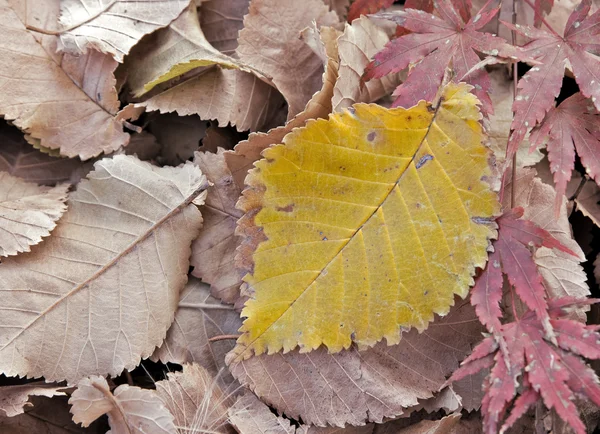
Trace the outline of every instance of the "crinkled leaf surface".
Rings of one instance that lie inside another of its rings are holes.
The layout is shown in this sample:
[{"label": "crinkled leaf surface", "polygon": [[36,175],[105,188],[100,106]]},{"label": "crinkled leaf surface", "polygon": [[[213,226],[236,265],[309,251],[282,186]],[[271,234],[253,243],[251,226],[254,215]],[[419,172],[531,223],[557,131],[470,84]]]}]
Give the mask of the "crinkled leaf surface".
[{"label": "crinkled leaf surface", "polygon": [[310,353],[300,353],[297,349],[285,354],[260,355],[230,365],[231,372],[243,385],[248,387],[262,400],[287,416],[296,419],[301,418],[305,423],[320,426],[331,425],[340,427],[348,424],[361,425],[371,421],[380,423],[386,418],[396,417],[411,412],[409,408],[420,404],[438,392],[450,374],[457,368],[460,361],[470,354],[474,345],[481,340],[483,327],[478,321],[473,308],[467,300],[459,300],[446,317],[436,319],[423,334],[414,329],[404,335],[399,344],[388,346],[383,342],[362,352],[355,347],[331,355],[322,347]]},{"label": "crinkled leaf surface", "polygon": [[30,251],[30,246],[40,243],[43,237],[49,236],[51,230],[55,228],[57,220],[62,216],[66,209],[65,202],[67,198],[68,184],[62,184],[55,187],[40,186],[24,181],[5,172],[0,172],[0,256],[7,256]]},{"label": "crinkled leaf surface", "polygon": [[205,180],[199,169],[190,163],[178,168],[158,168],[130,156],[118,155],[96,162],[95,168],[69,197],[68,208],[51,237],[28,253],[4,260],[0,266],[0,307],[4,312],[0,320],[0,370],[7,375],[44,376],[47,381],[67,379],[70,383],[92,374],[117,375],[124,369],[136,366],[141,358],[148,357],[164,338],[177,306],[179,292],[187,280],[191,240],[196,237],[202,221],[199,211],[190,202],[206,187]]},{"label": "crinkled leaf surface", "polygon": [[61,0],[61,14],[60,21],[66,30],[61,33],[61,41],[64,46],[64,50],[73,54],[85,53],[90,47],[102,52],[111,54],[117,61],[122,62],[124,57],[137,42],[145,35],[167,25],[181,14],[184,9],[189,5],[190,0]]},{"label": "crinkled leaf surface", "polygon": [[141,44],[139,49],[132,51],[133,58],[128,60],[129,77],[128,81],[135,95],[139,96],[151,90],[159,84],[178,77],[195,68],[217,65],[229,68],[238,68],[236,61],[223,54],[210,45],[201,29],[196,8],[192,5],[185,10],[181,15],[166,28],[161,30],[146,44]]},{"label": "crinkled leaf surface", "polygon": [[243,27],[243,18],[248,12],[249,4],[249,0],[231,0],[227,1],[217,0],[203,1],[199,9],[200,22],[202,30],[211,45],[226,55],[234,55],[238,44],[238,33]]},{"label": "crinkled leaf surface", "polygon": [[277,415],[273,414],[268,407],[250,392],[246,392],[244,395],[239,397],[235,403],[229,410],[229,418],[233,426],[242,434],[296,434],[296,428],[291,425],[289,420]]},{"label": "crinkled leaf surface", "polygon": [[234,399],[232,394],[228,394],[219,387],[215,380],[207,371],[197,364],[183,365],[183,372],[169,373],[167,379],[156,383],[156,392],[174,418],[179,433],[231,433],[235,432],[227,422],[228,409],[233,403]]},{"label": "crinkled leaf surface", "polygon": [[418,327],[424,329],[436,313],[445,315],[453,303],[454,294],[466,296],[476,267],[486,264],[488,239],[494,235],[493,217],[498,211],[497,196],[484,179],[491,173],[488,164],[489,150],[482,144],[483,134],[475,99],[466,85],[449,85],[440,106],[434,108],[423,101],[411,109],[386,109],[380,106],[360,104],[343,113],[331,115],[329,120],[315,120],[285,137],[284,144],[268,148],[247,179],[250,186],[239,205],[246,213],[238,228],[247,235],[241,253],[252,255],[253,271],[245,277],[253,298],[246,302],[242,315],[246,317],[238,343],[229,360],[239,360],[266,352],[289,351],[300,345],[301,351],[311,351],[323,344],[333,353],[348,348],[353,341],[362,346],[371,346],[384,338],[391,344],[399,341],[402,328]]},{"label": "crinkled leaf surface", "polygon": [[311,97],[321,86],[322,67],[320,58],[299,38],[300,31],[316,20],[319,25],[333,25],[338,23],[337,15],[329,10],[322,0],[308,0],[300,2],[293,0],[251,0],[249,12],[244,18],[244,27],[239,34],[237,52],[241,61],[258,70],[271,79],[288,103],[288,120],[301,112]]},{"label": "crinkled leaf surface", "polygon": [[219,149],[217,153],[196,153],[194,162],[198,165],[209,181],[214,184],[208,193],[203,211],[204,225],[199,237],[192,243],[192,251],[191,264],[194,268],[192,274],[211,285],[211,293],[216,297],[227,303],[233,304],[239,296],[239,289],[242,272],[235,267],[235,259],[236,249],[239,243],[239,238],[235,233],[237,221],[243,214],[235,205],[241,193],[225,161],[223,149]]},{"label": "crinkled leaf surface", "polygon": [[167,409],[155,391],[140,388],[136,386],[121,385],[111,392],[107,382],[103,377],[95,376],[89,378],[85,378],[78,382],[77,389],[72,395],[69,401],[74,422],[87,426],[106,413],[111,427],[110,434],[176,434],[177,432],[172,415]]},{"label": "crinkled leaf surface", "polygon": [[[91,51],[87,56],[58,58],[54,52],[55,46],[47,46],[45,42],[37,40],[25,27],[6,0],[1,0],[0,5],[0,22],[5,36],[0,41],[0,52],[3,60],[0,66],[0,87],[11,90],[0,93],[0,113],[33,138],[39,140],[42,147],[59,150],[65,156],[79,156],[84,160],[105,152],[111,152],[128,143],[129,135],[122,131],[122,123],[125,118],[138,116],[130,107],[118,112],[118,101],[112,73],[117,63],[101,53]],[[87,62],[95,72],[86,71]]]},{"label": "crinkled leaf surface", "polygon": [[[192,363],[197,363],[207,370],[212,375],[216,376],[221,368],[225,366],[225,354],[233,348],[234,342],[230,340],[221,340],[210,343],[209,339],[221,335],[228,335],[235,334],[241,325],[241,321],[237,312],[230,306],[221,304],[218,300],[211,296],[208,285],[191,276],[181,293],[180,300],[174,320],[163,343],[154,353],[152,359],[166,363],[170,362],[179,364]],[[227,372],[220,375],[226,381],[232,378]]]}]

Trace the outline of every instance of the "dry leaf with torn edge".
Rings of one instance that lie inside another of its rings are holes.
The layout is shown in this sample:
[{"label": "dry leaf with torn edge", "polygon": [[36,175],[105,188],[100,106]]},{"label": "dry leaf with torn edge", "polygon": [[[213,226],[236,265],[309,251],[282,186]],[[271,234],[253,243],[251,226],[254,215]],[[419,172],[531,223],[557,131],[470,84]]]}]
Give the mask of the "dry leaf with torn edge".
[{"label": "dry leaf with torn edge", "polygon": [[131,156],[117,155],[110,159],[103,159],[95,164],[95,168],[70,196],[67,211],[50,237],[32,252],[5,259],[0,266],[0,307],[5,312],[0,319],[0,372],[10,376],[45,377],[46,381],[67,380],[70,384],[88,375],[116,375],[137,365],[141,359],[150,356],[156,347],[161,344],[173,319],[181,290],[187,280],[191,242],[197,235],[202,222],[200,212],[191,202],[203,203],[207,181],[198,168],[190,163],[176,168],[170,167],[158,168]]},{"label": "dry leaf with torn edge", "polygon": [[102,377],[94,376],[89,378],[85,378],[78,382],[77,389],[72,395],[69,401],[74,422],[81,424],[86,427],[106,413],[111,427],[110,434],[178,434],[171,414],[167,409],[155,391],[127,385],[120,385],[111,393],[107,381]]},{"label": "dry leaf with torn edge", "polygon": [[[67,395],[60,389],[64,389],[57,385],[39,382],[20,385],[4,386],[0,389],[0,416],[3,412],[6,417],[13,417],[25,412],[25,407],[33,406],[29,400],[31,396],[42,396],[50,398],[56,396]],[[1,419],[0,426],[2,426]]]},{"label": "dry leaf with torn edge", "polygon": [[69,184],[61,184],[55,187],[40,186],[24,181],[5,172],[0,172],[0,256],[7,256],[30,251],[30,246],[40,243],[43,237],[47,237],[56,226],[56,222],[63,214],[67,207],[65,203],[68,194]]},{"label": "dry leaf with torn edge", "polygon": [[484,138],[476,98],[469,93],[469,85],[447,85],[437,108],[423,101],[411,109],[386,109],[377,105],[357,104],[348,111],[330,116],[329,120],[315,120],[286,136],[283,144],[268,148],[246,180],[249,186],[238,206],[246,213],[239,223],[239,230],[247,236],[239,252],[250,264],[251,271],[244,279],[251,295],[242,312],[245,319],[236,347],[228,356],[231,363],[264,353],[287,352],[299,346],[304,353],[324,344],[330,352],[338,352],[355,342],[363,347],[373,346],[385,337],[389,345],[398,343],[403,329],[415,327],[423,331],[436,314],[446,315],[454,301],[454,294],[466,297],[476,269],[485,265],[490,237],[495,236],[494,218],[499,210],[498,198],[485,179],[490,176],[489,151],[482,143]]}]

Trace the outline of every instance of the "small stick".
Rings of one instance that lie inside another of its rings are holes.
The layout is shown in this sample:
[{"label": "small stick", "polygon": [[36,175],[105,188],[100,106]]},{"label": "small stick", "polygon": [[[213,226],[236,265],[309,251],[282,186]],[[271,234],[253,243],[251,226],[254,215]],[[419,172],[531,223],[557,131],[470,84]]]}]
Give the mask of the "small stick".
[{"label": "small stick", "polygon": [[215,336],[208,339],[209,342],[213,342],[223,340],[236,340],[242,335],[217,335],[219,336]]}]

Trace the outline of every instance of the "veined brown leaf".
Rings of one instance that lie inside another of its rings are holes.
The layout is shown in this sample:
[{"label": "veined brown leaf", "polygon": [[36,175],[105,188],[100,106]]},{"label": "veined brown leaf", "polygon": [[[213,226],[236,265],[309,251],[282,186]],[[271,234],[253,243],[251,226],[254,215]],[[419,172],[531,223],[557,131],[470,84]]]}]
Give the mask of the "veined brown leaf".
[{"label": "veined brown leaf", "polygon": [[243,27],[243,18],[248,12],[249,4],[249,0],[230,0],[226,2],[219,0],[211,0],[202,2],[198,11],[199,14],[201,27],[209,43],[218,50],[227,55],[235,55],[235,50],[238,45],[237,37],[239,32]]},{"label": "veined brown leaf", "polygon": [[[30,396],[41,396],[50,397],[62,395],[66,395],[61,389],[65,390],[59,386],[42,382],[35,382],[21,385],[3,386],[0,390],[0,415],[5,415],[8,417],[13,417],[25,412],[25,407],[30,407],[33,405],[29,402]],[[2,423],[0,419],[0,427],[2,427]]]},{"label": "veined brown leaf", "polygon": [[63,214],[67,208],[65,204],[69,184],[61,184],[55,187],[40,186],[24,181],[5,172],[0,172],[0,256],[7,256],[30,251],[30,246],[40,243],[56,226],[56,222]]},{"label": "veined brown leaf", "polygon": [[156,392],[174,418],[178,434],[203,433],[212,433],[229,434],[235,432],[228,422],[227,418],[228,408],[234,403],[233,393],[229,394],[222,390],[216,381],[207,371],[197,364],[183,365],[183,372],[169,373],[167,379],[156,383]]},{"label": "veined brown leaf", "polygon": [[103,377],[94,376],[89,378],[85,378],[78,382],[77,389],[72,395],[69,401],[74,421],[86,427],[103,415],[107,413],[111,429],[110,434],[177,434],[172,415],[167,409],[155,391],[143,389],[125,384],[121,385],[111,392],[107,382]]},{"label": "veined brown leaf", "polygon": [[495,235],[493,219],[499,209],[498,198],[484,179],[490,176],[489,151],[482,143],[483,135],[476,98],[469,93],[470,86],[450,84],[437,108],[423,102],[410,109],[388,109],[375,105],[357,104],[350,111],[330,116],[329,120],[315,120],[285,137],[284,144],[268,148],[246,180],[249,185],[239,205],[246,214],[240,221],[238,229],[247,236],[239,252],[251,263],[250,272],[245,278],[252,296],[246,303],[241,315],[246,317],[237,346],[228,356],[231,363],[266,352],[289,351],[299,346],[302,352],[312,351],[323,344],[332,352],[338,352],[355,342],[362,346],[372,346],[385,337],[389,345],[399,342],[402,329],[413,327],[424,330],[435,314],[447,315],[456,294],[466,296],[476,268],[486,264],[489,239]]},{"label": "veined brown leaf", "polygon": [[[70,56],[61,58],[54,51],[56,46],[44,38],[37,40],[26,28],[13,8],[19,5],[0,0],[0,21],[5,37],[0,39],[0,50],[3,60],[0,64],[0,86],[11,91],[0,93],[0,114],[11,121],[33,139],[38,140],[41,147],[55,150],[60,149],[60,154],[71,157],[78,156],[86,160],[103,152],[111,152],[128,143],[129,135],[122,131],[124,120],[137,117],[142,110],[128,106],[120,111],[112,73],[117,63],[101,53],[92,50],[79,58]],[[94,68],[94,75],[85,69],[87,65]]]},{"label": "veined brown leaf", "polygon": [[135,96],[140,96],[148,92],[159,84],[178,77],[195,68],[213,66],[218,64],[224,67],[237,69],[239,65],[235,60],[221,53],[210,45],[201,29],[195,5],[191,5],[174,21],[166,28],[161,30],[146,44],[141,44],[132,51],[132,58],[128,60],[128,81]]},{"label": "veined brown leaf", "polygon": [[0,301],[0,371],[7,375],[44,376],[47,381],[66,380],[72,383],[88,375],[117,375],[124,369],[135,367],[141,358],[149,356],[162,341],[172,321],[181,290],[187,279],[191,241],[196,237],[202,221],[199,211],[190,203],[195,199],[202,203],[207,182],[199,169],[190,163],[178,168],[158,168],[131,156],[117,155],[110,159],[103,159],[95,164],[95,168],[70,196],[67,211],[49,239],[28,253],[4,260],[0,266],[0,291],[3,295]]},{"label": "veined brown leaf", "polygon": [[61,0],[61,14],[60,21],[64,28],[61,34],[61,41],[64,46],[64,50],[73,54],[85,53],[90,47],[102,52],[111,54],[117,61],[122,62],[124,57],[130,50],[143,36],[169,24],[180,15],[189,4],[191,0],[115,0],[98,2],[93,0]]}]

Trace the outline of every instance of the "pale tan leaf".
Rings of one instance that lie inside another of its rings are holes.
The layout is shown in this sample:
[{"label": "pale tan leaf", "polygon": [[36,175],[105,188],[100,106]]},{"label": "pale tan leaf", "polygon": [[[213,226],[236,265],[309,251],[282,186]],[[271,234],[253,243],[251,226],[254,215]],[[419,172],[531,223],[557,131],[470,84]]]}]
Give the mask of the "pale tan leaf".
[{"label": "pale tan leaf", "polygon": [[137,42],[145,35],[166,26],[179,16],[189,4],[190,0],[62,0],[60,22],[64,28],[60,38],[66,52],[73,54],[85,53],[90,48],[112,55],[117,61],[122,62],[124,57]]},{"label": "pale tan leaf", "polygon": [[93,376],[78,381],[77,388],[69,400],[74,421],[85,427],[89,425],[101,416],[107,413],[111,429],[110,434],[176,434],[176,430],[171,413],[167,409],[155,391],[143,389],[125,384],[118,387],[114,390],[114,395],[110,390],[107,382],[103,377]]},{"label": "pale tan leaf", "polygon": [[234,206],[241,195],[241,190],[234,181],[231,173],[225,161],[223,149],[219,149],[216,154],[196,152],[194,162],[206,176],[208,180],[214,184],[209,190],[203,210],[204,225],[199,237],[192,243],[192,251],[191,264],[194,268],[192,274],[210,284],[212,295],[225,302],[233,304],[238,299],[242,274],[235,266],[235,256],[239,240],[235,232],[237,220],[244,214]]},{"label": "pale tan leaf", "polygon": [[[381,423],[385,418],[403,415],[407,409],[430,397],[439,390],[449,374],[453,372],[481,338],[482,328],[468,300],[459,300],[446,317],[438,318],[420,335],[416,329],[404,334],[398,345],[388,346],[384,341],[365,351],[360,352],[354,348],[330,355],[323,347],[308,353],[300,353],[297,349],[285,354],[259,355],[230,366],[231,371],[241,384],[249,387],[262,400],[287,416],[320,426],[329,425],[342,426],[346,424],[361,425],[370,421]],[[286,387],[276,387],[282,384]]]},{"label": "pale tan leaf", "polygon": [[63,214],[67,207],[65,203],[68,194],[69,184],[61,184],[55,187],[46,187],[24,181],[5,172],[0,172],[0,256],[7,256],[30,251],[30,247],[41,242],[43,237],[47,237],[56,226],[56,222]]},{"label": "pale tan leaf", "polygon": [[592,180],[587,180],[583,187],[575,199],[578,210],[593,221],[596,226],[600,226],[600,190],[597,184]]},{"label": "pale tan leaf", "polygon": [[229,410],[229,418],[231,423],[237,430],[241,434],[296,434],[296,428],[290,425],[290,421],[282,417],[279,417],[272,413],[268,407],[262,402],[251,392],[246,392],[244,395],[239,397],[235,403]]},{"label": "pale tan leaf", "polygon": [[199,9],[201,27],[207,39],[211,45],[223,53],[229,55],[235,55],[235,50],[238,45],[238,33],[243,27],[243,18],[248,12],[249,4],[249,0],[209,0],[202,3]]},{"label": "pale tan leaf", "polygon": [[33,405],[29,402],[30,396],[40,396],[51,397],[55,396],[66,395],[57,384],[51,384],[40,382],[35,382],[22,385],[6,386],[0,388],[0,410],[8,417],[12,417],[24,413],[26,406],[30,407]]},{"label": "pale tan leaf", "polygon": [[195,77],[154,96],[148,100],[137,105],[151,111],[158,110],[162,113],[171,112],[176,112],[180,115],[198,114],[202,120],[216,119],[220,126],[234,125],[238,131],[250,130],[255,131],[261,129],[280,110],[284,100],[276,89],[262,81],[253,74],[239,70],[225,70],[218,68],[213,68],[201,75]]},{"label": "pale tan leaf", "polygon": [[[566,253],[552,250],[545,247],[538,248],[534,255],[534,259],[544,280],[544,284],[549,296],[553,298],[568,296],[583,298],[590,295],[586,274],[580,264],[586,257],[577,242],[573,239],[565,202],[561,206],[559,216],[556,220],[554,213],[554,202],[556,193],[553,187],[542,182],[536,175],[535,169],[520,169],[517,173],[517,177],[515,206],[520,206],[524,208],[524,219],[528,219],[547,231],[562,244],[577,254],[578,258]],[[510,196],[506,193],[504,207],[510,206]],[[508,183],[504,190],[510,192],[512,187]]]},{"label": "pale tan leaf", "polygon": [[84,428],[76,424],[72,420],[72,416],[69,412],[68,397],[56,396],[52,398],[33,396],[30,399],[32,406],[27,406],[24,413],[11,417],[6,416],[0,411],[0,432],[6,434],[105,434],[107,430],[107,424],[102,421],[96,421],[90,427]]},{"label": "pale tan leaf", "polygon": [[[192,276],[182,291],[175,318],[162,345],[153,354],[152,359],[166,363],[170,362],[180,364],[191,363],[195,362],[205,368],[211,375],[216,376],[225,365],[224,360],[225,354],[233,348],[235,341],[231,339],[227,339],[210,342],[209,339],[216,336],[236,334],[242,323],[238,313],[230,306],[224,305],[210,295],[209,287]],[[221,375],[226,383],[230,382],[230,375],[226,372]]]},{"label": "pale tan leaf", "polygon": [[0,126],[0,170],[23,179],[26,181],[44,185],[52,185],[69,180],[74,183],[80,179],[78,173],[85,175],[88,165],[91,169],[90,163],[83,163],[77,158],[55,158],[35,149],[25,141],[22,134],[17,128],[2,122]]},{"label": "pale tan leaf", "polygon": [[139,96],[153,89],[156,85],[178,77],[195,68],[212,66],[217,64],[231,68],[238,68],[237,62],[215,49],[206,38],[201,28],[195,6],[191,5],[176,19],[167,28],[159,30],[147,43],[132,51],[131,57],[127,59],[128,73],[128,82],[134,95]]},{"label": "pale tan leaf", "polygon": [[374,102],[384,96],[390,94],[401,82],[399,74],[391,74],[379,79],[371,80],[361,86],[361,78],[365,69],[375,54],[382,50],[393,34],[396,26],[386,28],[377,25],[368,18],[363,16],[350,24],[346,24],[343,35],[338,39],[340,64],[339,69],[339,78],[336,83],[332,103],[334,112],[340,111],[358,102]]},{"label": "pale tan leaf", "polygon": [[182,434],[195,433],[234,433],[232,427],[227,423],[228,409],[233,404],[234,398],[230,395],[223,392],[210,374],[200,366],[196,364],[183,365],[183,372],[168,374],[168,379],[156,383],[156,392],[174,417],[178,433]]},{"label": "pale tan leaf", "polygon": [[61,154],[71,157],[79,155],[84,160],[105,152],[111,152],[128,143],[129,135],[123,132],[123,122],[126,118],[135,117],[140,114],[130,108],[119,112],[113,73],[117,63],[101,53],[91,52],[81,58],[57,55],[54,51],[56,45],[54,40],[46,38],[37,39],[28,31],[12,8],[17,0],[12,0],[11,6],[4,0],[0,0],[0,24],[4,29],[5,37],[0,39],[0,50],[4,59],[0,66],[0,87],[11,91],[0,93],[0,113],[33,138],[39,140],[42,147],[55,150],[60,149]]},{"label": "pale tan leaf", "polygon": [[[505,70],[504,66],[492,68],[490,74],[492,85],[492,91],[490,95],[494,109],[494,113],[489,115],[489,122],[486,126],[486,131],[489,138],[489,145],[492,150],[499,165],[504,164],[508,138],[510,131],[510,126],[513,119],[512,105],[513,101],[513,84]],[[517,156],[518,167],[531,166],[542,160],[543,156],[539,149],[529,154],[529,142],[528,137],[520,144]]]},{"label": "pale tan leaf", "polygon": [[456,427],[461,417],[460,413],[450,415],[438,420],[431,421],[427,419],[416,424],[398,431],[398,434],[449,434]]},{"label": "pale tan leaf", "polygon": [[0,266],[0,307],[4,312],[0,320],[0,370],[7,375],[44,376],[47,381],[66,380],[72,383],[88,375],[114,375],[136,366],[141,358],[148,357],[163,340],[174,316],[180,291],[187,279],[191,241],[197,236],[202,220],[198,209],[189,203],[208,185],[199,169],[190,163],[178,168],[158,168],[131,156],[117,155],[111,159],[103,159],[95,164],[95,168],[69,197],[68,208],[51,237],[28,253],[4,260]]},{"label": "pale tan leaf", "polygon": [[274,144],[281,143],[284,137],[295,128],[303,126],[310,119],[326,118],[332,112],[332,105],[333,89],[338,78],[337,33],[334,29],[322,27],[321,32],[321,39],[324,45],[323,50],[329,55],[322,78],[322,88],[314,94],[302,112],[284,125],[270,130],[266,133],[259,132],[250,134],[248,139],[237,144],[233,152],[226,152],[225,157],[227,164],[231,171],[235,181],[240,189],[244,189],[244,180],[253,163],[261,158],[261,151]]},{"label": "pale tan leaf", "polygon": [[270,77],[277,88],[283,95],[288,103],[288,120],[292,118],[302,111],[312,95],[321,88],[323,68],[321,60],[299,37],[302,30],[316,20],[319,25],[334,25],[339,21],[335,12],[330,12],[322,0],[308,0],[300,2],[293,0],[251,0],[249,12],[244,18],[244,28],[240,31],[237,50],[240,60]]}]

